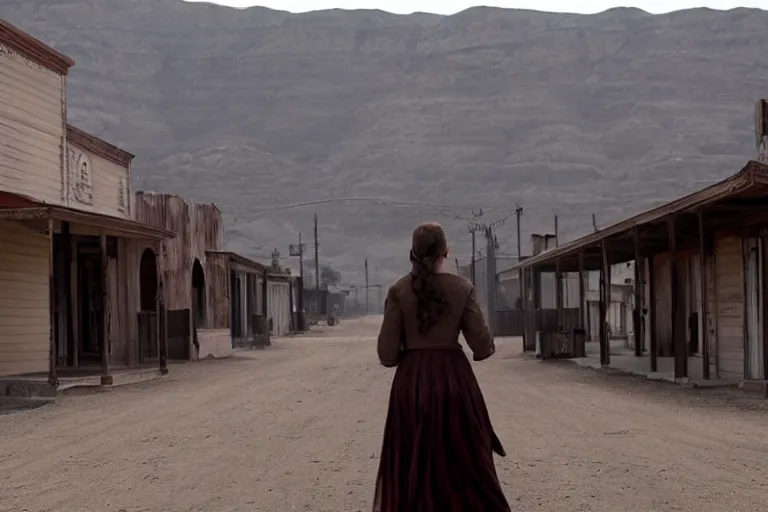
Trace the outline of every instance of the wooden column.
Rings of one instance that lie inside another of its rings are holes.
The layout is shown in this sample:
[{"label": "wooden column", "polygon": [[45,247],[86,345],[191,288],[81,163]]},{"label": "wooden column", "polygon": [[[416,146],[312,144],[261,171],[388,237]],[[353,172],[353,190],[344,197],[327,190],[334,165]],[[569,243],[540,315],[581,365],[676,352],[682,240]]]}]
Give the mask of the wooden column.
[{"label": "wooden column", "polygon": [[698,214],[699,242],[700,281],[701,319],[702,328],[700,333],[702,362],[702,377],[707,380],[710,379],[710,362],[708,336],[708,294],[707,271],[707,254],[705,240],[704,215],[703,209],[699,209]]},{"label": "wooden column", "polygon": [[523,322],[523,351],[527,351],[530,343],[529,339],[528,320],[528,313],[529,309],[528,298],[528,282],[527,277],[528,273],[526,267],[519,270],[520,286],[521,307]]},{"label": "wooden column", "polygon": [[63,295],[66,327],[65,328],[67,348],[67,364],[71,367],[76,366],[77,360],[77,345],[74,338],[74,317],[72,305],[72,242],[70,224],[69,222],[61,222],[61,236],[60,240],[63,253],[63,267],[62,271],[64,284]]},{"label": "wooden column", "polygon": [[670,273],[669,277],[670,281],[670,322],[672,329],[674,353],[675,365],[675,378],[682,378],[687,377],[687,358],[688,354],[686,339],[683,332],[678,327],[678,305],[680,298],[678,278],[676,241],[676,220],[674,217],[668,220],[668,235],[670,266]]},{"label": "wooden column", "polygon": [[[164,375],[168,373],[168,335],[166,284],[165,276],[166,262],[166,257],[164,243],[160,242],[157,246],[156,256],[157,274],[157,295],[156,300],[157,322],[157,339],[158,361],[160,373]],[[194,311],[192,311],[190,316],[194,317]]]},{"label": "wooden column", "polygon": [[652,256],[649,260],[648,272],[649,294],[649,319],[648,323],[650,347],[649,346],[650,362],[650,366],[651,372],[656,372],[658,368],[658,347],[657,340],[656,317],[656,297],[655,274]]},{"label": "wooden column", "polygon": [[578,262],[579,268],[578,272],[579,286],[579,314],[578,327],[581,329],[585,329],[585,312],[586,306],[585,287],[584,280],[585,276],[584,267],[584,254],[581,250],[578,255]]},{"label": "wooden column", "polygon": [[635,346],[635,355],[640,358],[643,352],[642,319],[642,310],[643,288],[641,248],[640,227],[634,227],[634,251],[635,255],[634,272],[634,297],[633,320],[633,329],[635,338],[634,342]]},{"label": "wooden column", "polygon": [[608,309],[610,302],[610,267],[608,263],[608,256],[607,241],[603,240],[601,244],[602,260],[600,279],[600,300],[599,304],[600,316],[599,320],[600,334],[600,342],[601,364],[606,365],[610,364],[610,340],[606,329],[607,325],[606,319]]},{"label": "wooden column", "polygon": [[556,307],[558,323],[558,330],[563,330],[564,326],[563,325],[564,321],[563,316],[563,288],[560,258],[556,258],[555,285],[555,291]]},{"label": "wooden column", "polygon": [[109,369],[109,302],[110,300],[108,286],[108,264],[109,262],[107,250],[107,239],[106,235],[102,233],[99,238],[100,242],[101,269],[102,273],[102,304],[103,326],[101,330],[103,335],[101,346],[102,366],[102,374],[101,381],[102,385],[111,385],[112,381]]},{"label": "wooden column", "polygon": [[54,231],[55,225],[53,219],[49,218],[48,223],[49,259],[48,265],[49,277],[49,370],[48,381],[51,386],[58,386],[57,370],[56,366],[57,352],[55,332],[56,320],[56,301],[54,271]]}]

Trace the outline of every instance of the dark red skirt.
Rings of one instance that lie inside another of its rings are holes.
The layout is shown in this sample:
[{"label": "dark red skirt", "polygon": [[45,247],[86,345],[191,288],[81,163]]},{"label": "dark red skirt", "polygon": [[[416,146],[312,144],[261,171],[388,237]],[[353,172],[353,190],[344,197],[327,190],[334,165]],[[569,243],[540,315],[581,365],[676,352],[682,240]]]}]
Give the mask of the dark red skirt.
[{"label": "dark red skirt", "polygon": [[501,488],[494,465],[493,451],[504,457],[505,452],[493,429],[481,390],[466,355],[459,349],[407,350],[399,362],[392,386],[373,507],[373,512],[509,512],[510,508]]}]

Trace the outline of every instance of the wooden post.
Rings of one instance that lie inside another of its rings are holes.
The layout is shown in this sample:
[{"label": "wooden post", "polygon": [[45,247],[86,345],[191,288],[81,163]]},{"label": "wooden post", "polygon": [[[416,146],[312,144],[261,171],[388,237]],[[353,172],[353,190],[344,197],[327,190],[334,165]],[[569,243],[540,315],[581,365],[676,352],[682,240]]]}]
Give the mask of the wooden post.
[{"label": "wooden post", "polygon": [[676,242],[676,219],[673,217],[668,220],[669,259],[670,257],[670,323],[672,327],[675,367],[675,378],[682,378],[687,377],[687,349],[686,338],[678,327],[678,303],[680,299],[678,277]]},{"label": "wooden post", "polygon": [[[165,280],[166,258],[164,242],[157,243],[157,256],[156,260],[157,268],[157,292],[156,303],[157,319],[156,319],[158,362],[160,373],[163,375],[169,373],[167,362],[168,362],[167,311],[167,305],[165,285]],[[194,310],[190,312],[192,317],[194,317]]]},{"label": "wooden post", "polygon": [[528,307],[527,298],[528,293],[527,286],[527,279],[526,281],[527,272],[525,268],[520,268],[518,273],[520,281],[520,290],[521,310],[523,326],[523,351],[527,351],[527,337],[528,339],[527,318]]},{"label": "wooden post", "polygon": [[578,262],[579,268],[578,272],[579,286],[579,317],[578,326],[581,330],[585,328],[585,315],[586,303],[584,279],[585,275],[584,268],[584,254],[581,250],[578,255]]},{"label": "wooden post", "polygon": [[634,272],[634,288],[633,329],[634,333],[635,355],[640,358],[643,352],[642,327],[642,317],[641,313],[642,307],[643,290],[642,267],[640,229],[638,225],[634,229],[634,251],[635,255]]},{"label": "wooden post", "polygon": [[109,369],[109,303],[110,299],[108,285],[108,266],[109,260],[107,250],[107,238],[105,234],[101,233],[99,237],[100,241],[101,268],[102,274],[102,303],[103,325],[102,329],[103,337],[101,345],[102,365],[102,370],[101,385],[112,385],[112,380]]},{"label": "wooden post", "polygon": [[656,317],[656,297],[655,274],[652,256],[649,260],[648,272],[649,294],[649,319],[648,323],[650,343],[649,351],[650,355],[650,366],[651,372],[657,372],[658,366],[658,349],[657,340]]},{"label": "wooden post", "polygon": [[560,258],[556,258],[555,286],[555,292],[556,306],[558,326],[558,330],[562,331],[564,327],[563,324],[563,291]]},{"label": "wooden post", "polygon": [[705,242],[704,213],[701,207],[698,212],[699,242],[700,281],[701,319],[702,328],[700,333],[702,361],[702,375],[703,379],[710,380],[710,370],[708,334],[708,299],[707,288],[708,288],[706,267],[707,263],[707,254]]},{"label": "wooden post", "polygon": [[601,244],[602,260],[600,280],[600,320],[600,337],[601,359],[601,365],[606,365],[610,364],[610,341],[607,331],[607,321],[606,317],[610,298],[610,269],[608,261],[607,241],[604,239]]},{"label": "wooden post", "polygon": [[58,387],[57,369],[56,366],[57,352],[55,332],[56,318],[56,300],[54,276],[54,220],[49,217],[48,223],[49,259],[48,265],[49,277],[49,370],[48,381],[51,386]]}]

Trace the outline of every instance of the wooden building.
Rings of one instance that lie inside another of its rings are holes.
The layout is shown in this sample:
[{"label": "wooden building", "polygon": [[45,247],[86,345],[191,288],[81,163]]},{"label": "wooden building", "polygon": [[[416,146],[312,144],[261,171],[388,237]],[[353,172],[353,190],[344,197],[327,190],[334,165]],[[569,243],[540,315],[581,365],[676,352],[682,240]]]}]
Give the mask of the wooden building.
[{"label": "wooden building", "polygon": [[221,259],[210,255],[223,249],[223,224],[220,210],[213,204],[198,204],[174,195],[136,192],[134,207],[138,221],[176,233],[176,237],[162,244],[165,263],[163,277],[167,287],[167,329],[169,358],[179,360],[192,360],[210,357],[223,357],[229,355],[232,349],[229,313],[223,294],[227,293],[230,276],[228,268]]},{"label": "wooden building", "polygon": [[[153,362],[165,371],[162,342],[156,337],[151,348],[139,346],[136,317],[140,306],[139,260],[143,250],[156,251],[161,240],[173,238],[173,232],[133,221],[130,197],[130,154],[66,124],[66,75],[74,62],[4,21],[0,21],[0,138],[0,287],[4,291],[0,306],[0,376],[25,374],[46,375],[50,384],[58,385],[60,375],[96,373],[108,384],[115,369]],[[156,303],[163,295],[157,292],[152,298]],[[150,351],[155,357],[143,357]]]},{"label": "wooden building", "polygon": [[267,313],[271,334],[278,336],[283,336],[288,334],[293,330],[296,299],[295,296],[295,287],[290,273],[286,272],[281,272],[267,271]]},{"label": "wooden building", "polygon": [[227,318],[233,347],[269,343],[269,334],[266,319],[268,315],[266,269],[264,265],[232,252],[208,251],[209,264],[224,270],[229,277],[228,286],[214,290],[213,305],[215,318]]},{"label": "wooden building", "polygon": [[[715,379],[730,381],[765,380],[768,373],[768,324],[765,320],[768,306],[768,258],[766,248],[768,228],[768,164],[751,160],[740,172],[714,185],[523,261],[520,267],[527,275],[524,295],[536,296],[531,276],[538,272],[600,272],[600,317],[607,318],[605,291],[611,289],[610,265],[634,261],[634,309],[632,313],[635,357],[647,358],[650,372],[659,372],[661,358],[674,360],[674,378]],[[611,365],[611,351],[606,331],[601,321],[600,337],[600,360],[603,365]],[[585,317],[582,305],[581,320]]]}]

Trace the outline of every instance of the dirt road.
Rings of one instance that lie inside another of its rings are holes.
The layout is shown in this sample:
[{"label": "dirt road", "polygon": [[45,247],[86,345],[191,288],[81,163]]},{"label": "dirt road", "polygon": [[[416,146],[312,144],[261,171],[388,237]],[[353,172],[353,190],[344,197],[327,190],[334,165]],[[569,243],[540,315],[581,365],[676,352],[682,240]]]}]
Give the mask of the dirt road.
[{"label": "dirt road", "polygon": [[[230,359],[174,366],[168,379],[103,392],[68,396],[52,407],[0,417],[0,511],[112,512],[368,511],[392,372],[377,365],[373,341],[378,319],[349,321],[318,335],[279,340],[268,350],[243,352]],[[567,364],[548,364],[522,359],[518,342],[501,342],[497,356],[475,367],[497,430],[510,455],[498,461],[499,474],[512,506],[522,511],[680,511],[745,512],[768,510],[768,411],[763,403],[726,392],[686,390],[576,368]]]}]

